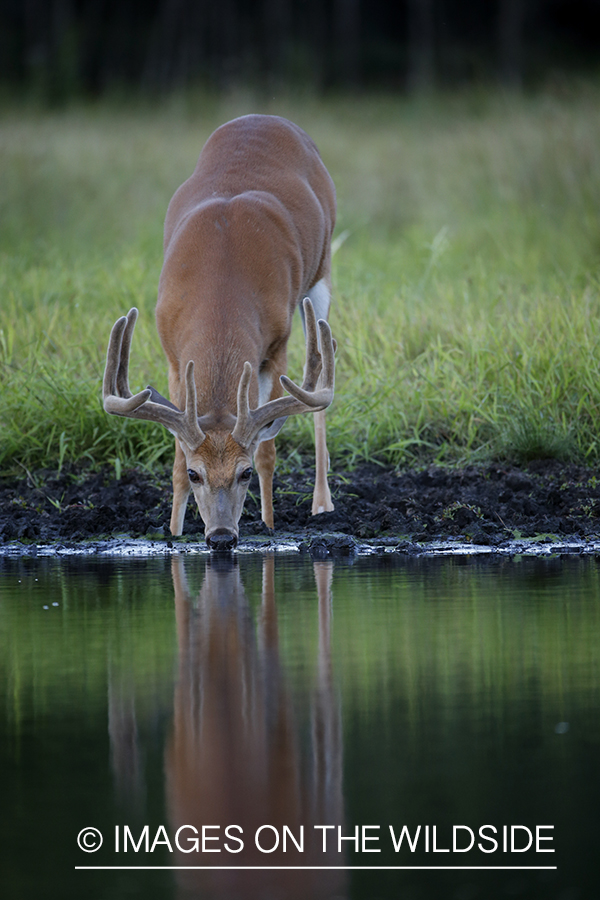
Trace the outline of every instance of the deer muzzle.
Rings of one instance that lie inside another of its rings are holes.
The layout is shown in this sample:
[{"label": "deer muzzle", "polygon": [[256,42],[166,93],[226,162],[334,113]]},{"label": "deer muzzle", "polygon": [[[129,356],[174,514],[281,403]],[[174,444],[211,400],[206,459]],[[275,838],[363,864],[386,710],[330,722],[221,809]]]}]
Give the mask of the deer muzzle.
[{"label": "deer muzzle", "polygon": [[227,529],[222,528],[218,528],[213,531],[206,534],[206,542],[209,548],[212,552],[223,553],[229,553],[233,551],[237,545],[238,539],[237,534]]}]

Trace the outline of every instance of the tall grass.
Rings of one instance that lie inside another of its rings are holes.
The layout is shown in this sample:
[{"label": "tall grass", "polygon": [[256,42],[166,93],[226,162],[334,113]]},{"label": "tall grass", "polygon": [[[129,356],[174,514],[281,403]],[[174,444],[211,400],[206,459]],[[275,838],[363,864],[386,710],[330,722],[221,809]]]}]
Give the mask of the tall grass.
[{"label": "tall grass", "polygon": [[[166,365],[155,329],[153,311],[161,259],[162,223],[170,195],[191,171],[204,140],[221,121],[253,110],[281,114],[294,119],[314,137],[338,188],[338,235],[344,235],[334,259],[335,298],[330,320],[339,345],[336,398],[328,417],[331,451],[338,467],[369,458],[395,463],[559,456],[596,462],[600,456],[598,413],[600,402],[599,326],[600,196],[600,86],[585,84],[555,93],[516,97],[475,91],[414,102],[390,96],[327,99],[182,96],[156,107],[131,107],[107,103],[52,112],[5,109],[0,119],[0,466],[59,467],[67,461],[138,463],[150,466],[171,456],[173,439],[161,427],[105,416],[98,399],[106,342],[113,320],[135,304],[141,309],[132,352],[132,385],[151,383],[166,393]],[[280,447],[310,449],[313,430],[308,416],[289,421],[279,439]],[[302,373],[303,343],[299,326],[291,339],[290,374]]]}]

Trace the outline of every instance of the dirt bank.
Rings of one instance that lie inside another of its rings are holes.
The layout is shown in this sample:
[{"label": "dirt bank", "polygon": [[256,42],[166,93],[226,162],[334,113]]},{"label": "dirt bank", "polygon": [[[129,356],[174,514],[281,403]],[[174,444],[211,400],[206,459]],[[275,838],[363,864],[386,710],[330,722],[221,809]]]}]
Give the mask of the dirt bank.
[{"label": "dirt bank", "polygon": [[[520,467],[496,464],[455,469],[395,470],[370,464],[349,472],[336,471],[331,480],[336,510],[314,518],[310,514],[312,469],[276,476],[275,491],[276,532],[312,535],[321,532],[340,532],[364,539],[387,536],[420,541],[456,536],[480,544],[495,544],[512,537],[546,535],[589,537],[600,535],[600,481],[591,469],[547,460]],[[85,540],[113,536],[171,535],[168,526],[171,498],[170,475],[166,468],[151,475],[139,469],[126,470],[118,481],[113,470],[94,472],[70,469],[61,473],[37,472],[17,478],[0,477],[0,543],[17,540],[38,543]],[[241,536],[267,532],[260,520],[257,480],[254,476],[241,523]],[[189,504],[184,535],[202,535],[202,523]]]}]

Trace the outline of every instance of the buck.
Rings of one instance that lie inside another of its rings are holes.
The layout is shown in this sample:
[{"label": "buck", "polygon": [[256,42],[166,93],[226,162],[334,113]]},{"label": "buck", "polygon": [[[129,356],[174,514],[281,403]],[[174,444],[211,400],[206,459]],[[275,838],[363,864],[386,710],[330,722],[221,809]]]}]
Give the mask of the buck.
[{"label": "buck", "polygon": [[[172,706],[165,705],[165,684],[174,682],[169,672],[163,685],[156,679],[152,690],[153,704],[125,666],[113,664],[109,670],[109,740],[115,790],[121,805],[142,809],[146,800],[144,759],[146,724],[160,718],[171,723],[163,757],[164,791],[168,825],[159,842],[169,837],[176,869],[173,896],[185,900],[216,898],[323,900],[348,897],[344,852],[338,852],[337,829],[345,828],[342,711],[337,689],[332,650],[332,561],[314,561],[315,603],[312,607],[317,638],[313,651],[302,656],[310,691],[300,693],[291,688],[279,629],[274,556],[265,554],[262,561],[262,588],[252,577],[252,591],[247,591],[237,561],[229,556],[208,557],[204,562],[177,554],[171,560],[177,657]],[[159,840],[159,831],[146,828],[147,841]],[[275,842],[274,828],[280,838],[278,847],[266,854]],[[128,847],[122,830],[121,852]],[[134,828],[134,844],[143,839]]]},{"label": "buck", "polygon": [[[178,661],[171,732],[164,756],[165,794],[171,833],[181,832],[183,850],[175,848],[176,880],[182,898],[237,897],[252,900],[264,897],[319,900],[347,897],[345,873],[338,868],[346,862],[335,837],[344,824],[342,722],[333,669],[331,638],[333,563],[320,560],[313,564],[317,601],[314,608],[318,638],[314,659],[305,659],[313,688],[301,704],[295,703],[282,658],[275,586],[275,560],[272,556],[262,559],[262,595],[254,616],[235,560],[207,560],[199,594],[190,589],[182,556],[172,558]],[[207,833],[220,839],[195,848],[189,840],[207,823],[222,826]],[[275,828],[280,845],[266,856],[254,841],[258,830],[260,847],[272,849],[276,841]],[[335,826],[323,848],[323,823]],[[228,871],[214,871],[215,860],[227,861]],[[232,822],[239,826],[228,833],[239,840],[230,841],[225,830]],[[300,853],[288,834],[298,841],[305,835]],[[192,560],[191,572],[199,572]],[[304,734],[297,722],[305,722]]]},{"label": "buck", "polygon": [[[150,386],[135,395],[130,392],[128,374],[131,341],[138,310],[134,309],[115,323],[110,336],[103,385],[104,408],[108,413],[161,423],[176,436],[171,534],[181,535],[189,492],[193,491],[210,549],[232,550],[237,543],[240,519],[254,461],[259,478],[262,519],[269,528],[274,528],[272,487],[275,458],[274,438],[290,414],[314,412],[316,469],[312,508],[313,515],[334,509],[327,480],[328,458],[324,412],[334,397],[334,344],[327,320],[330,303],[331,237],[335,221],[335,188],[314,143],[298,126],[280,117],[248,115],[224,124],[211,135],[201,152],[193,175],[175,192],[167,211],[164,236],[164,262],[159,282],[156,318],[160,339],[168,361],[170,402]],[[306,339],[306,363],[301,387],[287,377],[287,347],[294,311],[299,305]]]}]

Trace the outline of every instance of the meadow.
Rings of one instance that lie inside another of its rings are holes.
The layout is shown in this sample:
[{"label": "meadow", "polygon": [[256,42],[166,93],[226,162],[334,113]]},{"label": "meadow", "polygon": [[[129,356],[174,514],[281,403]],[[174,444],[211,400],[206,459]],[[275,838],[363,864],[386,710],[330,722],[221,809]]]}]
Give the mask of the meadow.
[{"label": "meadow", "polygon": [[[313,136],[338,189],[338,212],[331,325],[338,343],[336,397],[328,416],[331,455],[339,470],[370,458],[390,465],[463,464],[501,458],[517,461],[549,456],[595,463],[599,460],[600,340],[600,86],[587,81],[517,96],[479,89],[412,100],[388,94],[318,99],[308,96],[262,97],[238,91],[223,97],[191,92],[157,102],[104,101],[51,110],[5,104],[0,113],[0,469],[17,472],[82,463],[151,467],[172,458],[172,437],[162,427],[107,416],[101,408],[100,391],[106,345],[112,322],[135,304],[141,310],[132,348],[131,381],[134,391],[150,383],[166,394],[166,364],[156,332],[153,313],[161,264],[163,219],[171,194],[192,170],[202,145],[215,126],[247,112],[282,114],[297,122]],[[290,419],[278,440],[282,464],[297,465],[312,446],[312,423],[309,416]],[[300,377],[305,352],[298,322],[291,341],[290,376]]]}]

